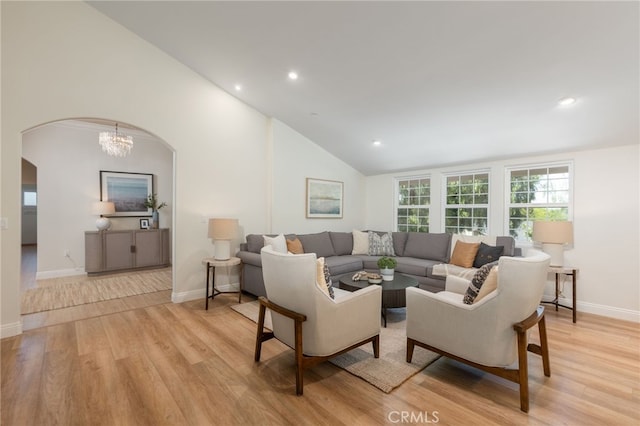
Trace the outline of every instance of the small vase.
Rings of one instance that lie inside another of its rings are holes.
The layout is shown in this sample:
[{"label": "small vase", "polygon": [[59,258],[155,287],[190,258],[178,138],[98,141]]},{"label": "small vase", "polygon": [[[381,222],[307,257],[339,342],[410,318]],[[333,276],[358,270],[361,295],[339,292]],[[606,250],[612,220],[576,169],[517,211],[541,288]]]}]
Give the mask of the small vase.
[{"label": "small vase", "polygon": [[151,227],[153,229],[158,229],[159,227],[159,215],[158,211],[154,211],[152,212]]},{"label": "small vase", "polygon": [[382,279],[385,281],[392,281],[394,276],[394,269],[390,269],[386,268],[384,269],[380,269],[380,274],[382,275]]}]

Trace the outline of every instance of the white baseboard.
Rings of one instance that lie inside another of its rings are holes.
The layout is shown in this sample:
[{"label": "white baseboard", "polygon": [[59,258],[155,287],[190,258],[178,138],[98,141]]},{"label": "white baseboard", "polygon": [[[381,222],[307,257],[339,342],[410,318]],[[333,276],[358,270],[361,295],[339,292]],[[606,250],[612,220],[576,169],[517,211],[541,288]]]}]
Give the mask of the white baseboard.
[{"label": "white baseboard", "polygon": [[36,273],[36,280],[63,277],[69,276],[86,275],[86,272],[81,268],[74,268],[72,269],[67,269],[47,271],[40,271]]},{"label": "white baseboard", "polygon": [[14,336],[22,334],[22,325],[21,321],[12,323],[0,325],[0,338],[5,338]]},{"label": "white baseboard", "polygon": [[[633,310],[603,305],[580,301],[578,299],[577,304],[577,313],[588,313],[612,318],[639,323],[640,323],[640,311]],[[568,298],[559,298],[560,303],[566,306],[571,306],[572,300]],[[553,296],[545,295],[543,297],[543,301],[549,302],[553,300]]]},{"label": "white baseboard", "polygon": [[[180,303],[193,300],[203,299],[205,295],[205,289],[203,288],[201,289],[192,290],[184,292],[173,292],[171,299],[173,303]],[[220,291],[238,291],[238,283],[234,284],[216,285],[216,288]]]}]

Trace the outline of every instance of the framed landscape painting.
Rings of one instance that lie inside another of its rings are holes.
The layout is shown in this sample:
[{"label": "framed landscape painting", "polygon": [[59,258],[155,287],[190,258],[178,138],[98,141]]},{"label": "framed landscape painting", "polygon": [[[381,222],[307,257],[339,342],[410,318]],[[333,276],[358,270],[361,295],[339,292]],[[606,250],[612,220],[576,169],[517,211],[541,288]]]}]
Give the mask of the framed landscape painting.
[{"label": "framed landscape painting", "polygon": [[146,198],[153,193],[153,175],[144,173],[133,173],[104,171],[100,171],[101,201],[109,201],[114,203],[115,207],[115,214],[109,216],[123,217],[150,216],[152,212],[145,205]]},{"label": "framed landscape painting", "polygon": [[343,218],[343,182],[308,178],[306,180],[306,218]]}]

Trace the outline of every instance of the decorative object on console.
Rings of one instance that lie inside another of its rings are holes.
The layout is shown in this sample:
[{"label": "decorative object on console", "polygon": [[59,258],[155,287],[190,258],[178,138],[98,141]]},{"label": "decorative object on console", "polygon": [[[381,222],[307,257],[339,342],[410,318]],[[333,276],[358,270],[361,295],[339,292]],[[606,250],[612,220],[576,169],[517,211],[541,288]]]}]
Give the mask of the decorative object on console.
[{"label": "decorative object on console", "polygon": [[96,226],[99,231],[107,230],[111,227],[111,223],[109,218],[101,216],[104,215],[111,215],[115,213],[115,207],[113,202],[107,202],[101,201],[93,203],[92,213],[99,216],[96,222]]},{"label": "decorative object on console", "polygon": [[550,266],[563,266],[564,262],[564,245],[573,243],[573,226],[571,221],[535,221],[533,224],[533,240],[542,243],[542,250],[551,256]]},{"label": "decorative object on console", "polygon": [[130,153],[133,146],[133,141],[132,136],[122,133],[118,131],[118,123],[115,123],[115,131],[105,131],[99,133],[99,142],[104,152],[111,156],[124,157]]},{"label": "decorative object on console", "polygon": [[215,252],[214,256],[216,260],[227,260],[231,258],[230,248],[231,242],[235,237],[237,233],[238,223],[238,219],[218,218],[209,219],[208,232],[208,237],[214,240]]},{"label": "decorative object on console", "polygon": [[145,207],[152,210],[152,214],[151,229],[159,229],[159,210],[163,207],[167,205],[166,202],[158,203],[157,196],[156,192],[148,195],[144,203]]},{"label": "decorative object on console", "polygon": [[382,256],[377,262],[377,264],[380,269],[380,273],[384,281],[392,281],[394,277],[394,270],[397,265],[396,259],[390,257]]}]

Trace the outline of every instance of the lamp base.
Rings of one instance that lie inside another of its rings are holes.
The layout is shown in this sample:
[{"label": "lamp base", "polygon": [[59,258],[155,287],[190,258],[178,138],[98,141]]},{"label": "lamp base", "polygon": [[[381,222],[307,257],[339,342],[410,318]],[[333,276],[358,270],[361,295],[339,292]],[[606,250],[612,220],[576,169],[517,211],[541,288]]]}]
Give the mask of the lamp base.
[{"label": "lamp base", "polygon": [[229,260],[231,256],[230,253],[230,240],[214,240],[214,247],[215,251],[214,258],[217,260]]},{"label": "lamp base", "polygon": [[111,226],[111,222],[109,218],[103,217],[101,217],[96,220],[96,226],[99,231],[109,230],[110,226]]},{"label": "lamp base", "polygon": [[551,257],[550,262],[550,266],[564,266],[564,244],[548,243],[542,243],[542,251],[550,255]]}]

